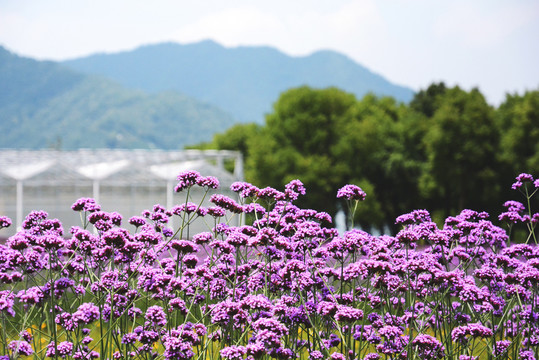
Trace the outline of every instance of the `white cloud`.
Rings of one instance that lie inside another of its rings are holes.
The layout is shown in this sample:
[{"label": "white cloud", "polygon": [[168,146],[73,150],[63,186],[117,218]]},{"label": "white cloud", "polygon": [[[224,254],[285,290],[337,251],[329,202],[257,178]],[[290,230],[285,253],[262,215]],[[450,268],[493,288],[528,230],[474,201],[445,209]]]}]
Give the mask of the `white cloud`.
[{"label": "white cloud", "polygon": [[537,21],[539,16],[539,3],[521,2],[517,1],[503,3],[499,6],[494,7],[484,3],[465,1],[457,1],[451,3],[451,7],[439,18],[434,29],[435,33],[443,40],[449,40],[456,41],[470,47],[480,47],[484,48],[497,46],[506,41],[518,30],[527,26],[533,21]]},{"label": "white cloud", "polygon": [[263,43],[264,39],[272,38],[276,34],[281,34],[286,31],[285,24],[277,18],[256,8],[247,6],[227,9],[217,12],[211,13],[197,20],[182,27],[174,33],[172,37],[182,42],[192,42],[210,38],[214,39],[227,46],[233,46],[244,44]]},{"label": "white cloud", "polygon": [[381,19],[372,0],[358,0],[335,5],[330,11],[324,7],[309,7],[299,12],[286,12],[286,6],[277,6],[269,10],[248,5],[240,6],[210,13],[197,20],[182,26],[175,32],[173,38],[181,42],[196,41],[209,38],[214,39],[228,46],[247,45],[273,45],[292,55],[303,55],[322,48],[336,49],[345,52],[350,43],[367,47],[377,42],[376,38],[372,36],[372,28],[377,26]]}]

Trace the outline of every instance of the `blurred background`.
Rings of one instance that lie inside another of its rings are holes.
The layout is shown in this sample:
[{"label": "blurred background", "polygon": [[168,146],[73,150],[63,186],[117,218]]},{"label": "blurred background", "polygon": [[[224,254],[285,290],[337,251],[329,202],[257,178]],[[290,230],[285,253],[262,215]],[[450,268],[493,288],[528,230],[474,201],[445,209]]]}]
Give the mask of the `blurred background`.
[{"label": "blurred background", "polygon": [[[521,171],[539,176],[539,2],[528,0],[430,2],[426,0],[379,2],[372,0],[304,1],[207,1],[188,3],[169,0],[145,1],[0,1],[0,140],[1,156],[0,183],[2,216],[17,213],[17,181],[35,180],[25,193],[22,208],[59,211],[40,197],[49,191],[39,187],[40,177],[58,165],[42,168],[48,153],[89,154],[100,149],[121,151],[122,160],[106,150],[99,161],[91,157],[77,159],[75,168],[100,163],[130,164],[121,171],[169,163],[163,159],[149,165],[135,150],[171,152],[230,150],[241,155],[242,162],[224,161],[219,171],[207,166],[208,175],[231,176],[263,186],[281,187],[296,177],[305,183],[308,194],[297,204],[334,214],[347,209],[334,198],[339,187],[351,182],[360,186],[369,194],[358,210],[356,222],[369,231],[395,232],[394,217],[417,208],[427,208],[438,222],[467,208],[490,212],[495,220],[507,199],[524,199],[509,186]],[[81,178],[76,169],[58,177],[80,179],[78,190],[64,194],[64,198],[94,195],[91,177]],[[148,203],[166,202],[166,180],[155,194],[150,190],[144,191]],[[139,186],[125,178],[125,190]],[[105,189],[99,200],[113,199]],[[30,151],[37,161],[21,155]],[[219,168],[215,159],[207,164]]]}]

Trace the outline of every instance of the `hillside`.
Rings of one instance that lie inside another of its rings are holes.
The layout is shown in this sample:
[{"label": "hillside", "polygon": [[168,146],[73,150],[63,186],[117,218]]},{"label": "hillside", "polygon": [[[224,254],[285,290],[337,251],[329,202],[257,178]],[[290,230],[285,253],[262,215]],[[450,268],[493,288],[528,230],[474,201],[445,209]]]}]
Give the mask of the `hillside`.
[{"label": "hillside", "polygon": [[373,73],[342,54],[331,51],[319,51],[305,57],[291,57],[271,47],[248,47],[226,48],[212,41],[203,41],[198,43],[184,45],[173,43],[166,43],[144,46],[131,51],[112,54],[99,54],[63,62],[68,66],[75,70],[90,74],[96,74],[115,80],[127,87],[132,87],[152,93],[167,90],[176,90],[200,100],[213,104],[232,114],[236,118],[243,122],[250,121],[261,123],[265,113],[270,112],[272,103],[276,101],[280,93],[290,88],[305,85],[320,88],[334,86],[354,94],[359,98],[370,92],[380,95],[392,96],[400,101],[407,102],[412,99],[413,93],[411,89],[392,84],[382,77]]},{"label": "hillside", "polygon": [[139,90],[128,89],[110,80],[95,76],[84,75],[57,63],[22,58],[0,47],[0,122],[3,132],[0,148],[26,148],[35,149],[53,147],[64,149],[89,148],[148,148],[179,149],[186,145],[209,140],[214,133],[223,131],[234,123],[234,119],[227,113],[213,106],[172,91],[149,94]]}]

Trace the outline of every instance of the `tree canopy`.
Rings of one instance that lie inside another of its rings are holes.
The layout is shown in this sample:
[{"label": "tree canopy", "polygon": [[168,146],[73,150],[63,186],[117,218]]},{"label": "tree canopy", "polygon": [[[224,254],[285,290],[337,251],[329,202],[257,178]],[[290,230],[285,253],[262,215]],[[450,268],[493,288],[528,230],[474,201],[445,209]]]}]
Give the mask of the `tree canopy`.
[{"label": "tree canopy", "polygon": [[391,219],[417,208],[426,208],[439,220],[463,208],[499,212],[507,194],[503,191],[520,172],[539,173],[539,91],[531,91],[521,95],[509,95],[497,109],[489,105],[478,89],[466,91],[458,87],[449,88],[443,83],[438,83],[418,92],[409,105],[399,103],[390,97],[378,97],[370,94],[358,100],[352,95],[336,88],[316,89],[305,86],[284,91],[277,100],[263,127],[252,124],[238,125],[223,134],[216,135],[209,147],[240,150],[246,157],[245,170],[246,180],[258,186],[269,186],[280,188],[289,181],[297,178],[304,182],[308,191],[300,206],[329,210],[334,215],[341,206],[335,199],[336,190],[347,183],[359,184],[367,193],[367,200],[362,203],[355,222],[363,227],[396,230]]}]

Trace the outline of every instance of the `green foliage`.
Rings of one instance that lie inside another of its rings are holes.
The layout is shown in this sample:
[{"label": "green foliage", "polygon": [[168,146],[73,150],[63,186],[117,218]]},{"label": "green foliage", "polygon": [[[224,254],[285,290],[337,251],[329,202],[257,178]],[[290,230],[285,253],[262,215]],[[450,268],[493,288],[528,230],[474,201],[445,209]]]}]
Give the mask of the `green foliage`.
[{"label": "green foliage", "polygon": [[[212,141],[200,143],[185,147],[188,149],[194,149],[205,150],[209,149],[232,150],[241,152],[245,163],[250,158],[251,149],[256,149],[258,145],[258,138],[261,132],[262,128],[260,125],[253,123],[248,123],[246,124],[237,124],[232,126],[222,133],[215,134]],[[234,172],[235,161],[230,160],[224,164],[226,169],[231,172]]]},{"label": "green foliage", "polygon": [[530,91],[522,95],[507,95],[505,102],[501,104],[497,112],[497,124],[500,129],[501,137],[501,158],[503,162],[513,173],[518,172],[533,173],[539,171],[539,91]]},{"label": "green foliage", "polygon": [[238,124],[234,125],[221,134],[215,134],[213,142],[219,149],[228,150],[232,150],[239,151],[247,157],[248,157],[250,148],[253,147],[252,140],[258,136],[261,130],[261,126],[254,123],[249,123],[245,124]]},{"label": "green foliage", "polygon": [[448,90],[437,99],[438,105],[429,121],[429,126],[423,140],[427,157],[423,173],[420,179],[420,188],[424,197],[429,200],[429,206],[440,206],[444,211],[444,216],[454,213],[459,209],[467,208],[476,209],[480,207],[488,211],[492,210],[497,204],[491,202],[496,198],[491,195],[498,191],[496,179],[499,166],[497,159],[499,136],[499,131],[495,126],[493,109],[487,104],[484,98],[478,90],[474,89],[468,93],[457,87]]},{"label": "green foliage", "polygon": [[346,122],[346,114],[357,101],[353,95],[334,88],[315,90],[308,87],[301,87],[284,92],[275,104],[273,113],[267,116],[266,123],[252,148],[246,166],[247,178],[260,186],[282,187],[282,184],[294,179],[301,179],[310,191],[301,204],[315,209],[328,208],[331,213],[336,211],[334,189],[342,185],[342,178],[346,170],[341,159],[337,158],[334,154]]},{"label": "green foliage", "polygon": [[[367,216],[372,225],[381,228],[385,218],[394,218],[406,211],[415,200],[417,206],[417,179],[420,173],[421,161],[424,156],[420,150],[420,140],[423,129],[421,118],[402,104],[398,104],[391,98],[378,98],[369,94],[353,106],[348,114],[348,118],[344,129],[340,135],[340,141],[335,153],[336,158],[340,159],[346,175],[340,180],[344,183],[352,183],[357,179],[367,180],[376,196],[376,201],[369,205],[367,199],[365,205],[371,216]],[[377,220],[373,223],[372,214],[378,214]],[[361,225],[367,227],[367,223]]]},{"label": "green foliage", "polygon": [[439,83],[434,83],[429,86],[426,90],[420,90],[414,97],[410,103],[410,108],[425,115],[427,117],[432,117],[439,106],[440,98],[447,92],[447,88],[443,82]]},{"label": "green foliage", "polygon": [[360,205],[354,222],[366,229],[388,227],[394,233],[398,230],[390,220],[415,208],[427,208],[438,221],[464,208],[483,209],[493,214],[500,213],[503,200],[511,197],[502,189],[510,187],[515,175],[522,172],[538,173],[539,166],[539,91],[527,92],[523,96],[511,95],[497,110],[488,105],[479,90],[464,91],[458,87],[448,88],[441,82],[419,92],[409,105],[398,103],[392,98],[367,95],[359,101],[352,95],[335,88],[317,89],[306,87],[291,89],[281,94],[274,106],[274,111],[267,115],[265,126],[243,125],[215,137],[211,146],[221,149],[241,150],[246,156],[245,172],[247,180],[259,186],[279,187],[293,179],[300,177],[310,191],[304,198],[302,206],[325,210],[334,214],[340,206],[335,199],[334,189],[349,183],[359,184],[367,193],[367,199]]}]

